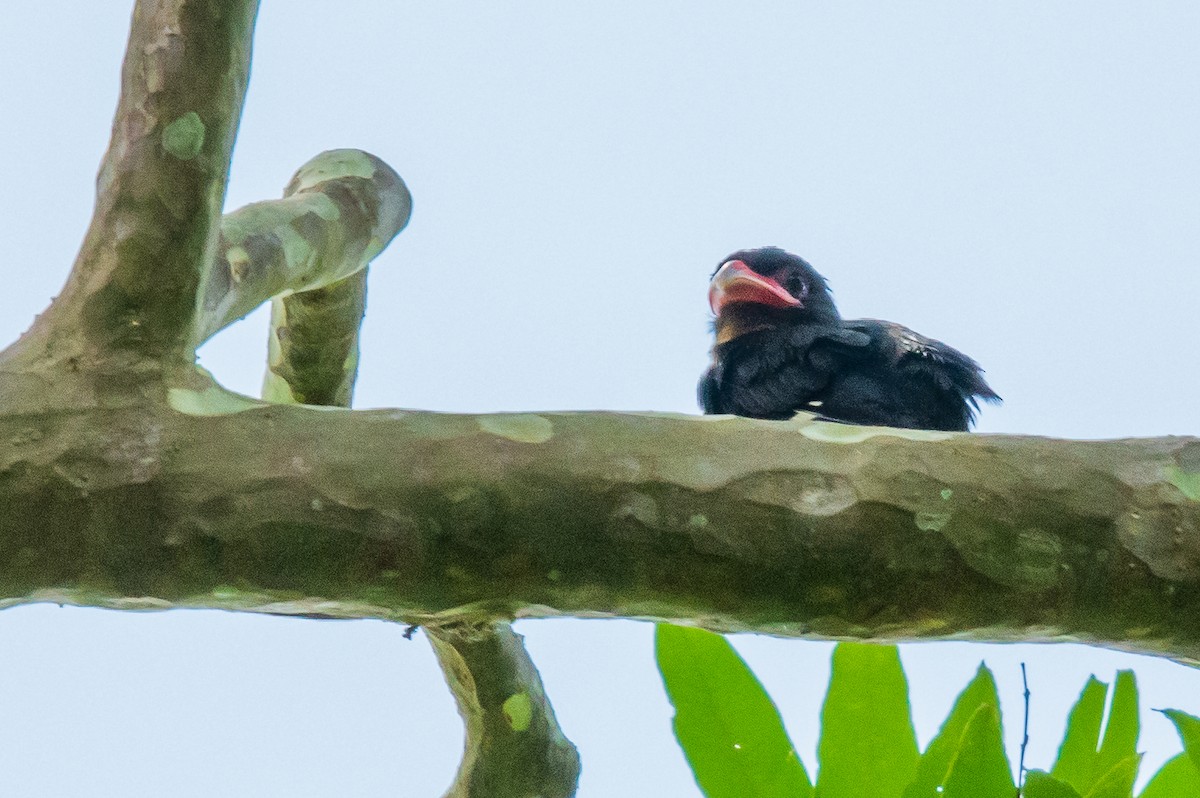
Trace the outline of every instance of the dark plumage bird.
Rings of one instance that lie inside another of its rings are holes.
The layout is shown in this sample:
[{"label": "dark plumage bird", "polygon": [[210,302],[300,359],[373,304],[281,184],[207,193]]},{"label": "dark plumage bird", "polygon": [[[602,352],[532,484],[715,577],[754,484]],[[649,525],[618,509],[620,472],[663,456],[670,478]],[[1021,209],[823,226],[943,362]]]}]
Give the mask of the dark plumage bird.
[{"label": "dark plumage bird", "polygon": [[894,323],[872,319],[842,320],[824,278],[804,259],[775,247],[737,251],[724,260],[713,275],[709,293],[716,337],[711,362],[699,385],[699,401],[705,413],[725,413],[767,419],[787,419],[799,411],[811,411],[826,419],[858,424],[937,430],[968,430],[980,400],[999,401],[998,395],[988,386],[977,363],[954,348]]}]

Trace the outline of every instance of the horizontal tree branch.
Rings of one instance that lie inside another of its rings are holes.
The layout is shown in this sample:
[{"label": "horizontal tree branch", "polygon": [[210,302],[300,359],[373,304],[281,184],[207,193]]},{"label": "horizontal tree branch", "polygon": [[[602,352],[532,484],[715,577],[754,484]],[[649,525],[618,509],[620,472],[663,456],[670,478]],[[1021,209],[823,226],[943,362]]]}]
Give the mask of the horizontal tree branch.
[{"label": "horizontal tree branch", "polygon": [[170,394],[175,409],[129,406],[0,417],[0,594],[6,604],[49,600],[111,607],[203,607],[441,623],[497,617],[596,616],[684,620],[716,629],[836,638],[1022,640],[1076,640],[1200,661],[1200,439],[1178,438],[1096,442],[873,429],[804,420],[785,422],[602,413],[464,416],[400,411],[346,411],[255,405],[199,383]]}]

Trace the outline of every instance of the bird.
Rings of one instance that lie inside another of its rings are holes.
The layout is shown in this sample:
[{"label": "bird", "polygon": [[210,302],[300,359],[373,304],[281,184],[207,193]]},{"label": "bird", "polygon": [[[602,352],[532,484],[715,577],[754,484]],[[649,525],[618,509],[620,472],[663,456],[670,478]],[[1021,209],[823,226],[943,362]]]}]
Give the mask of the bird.
[{"label": "bird", "polygon": [[698,401],[705,414],[729,414],[764,419],[788,419],[805,410],[824,420],[853,424],[928,430],[968,431],[981,401],[1000,402],[1000,397],[989,387],[978,364],[959,350],[896,323],[874,319],[845,320],[839,314],[827,281],[808,261],[776,246],[736,251],[722,260],[711,278],[709,292],[715,338],[711,360],[698,385]]}]

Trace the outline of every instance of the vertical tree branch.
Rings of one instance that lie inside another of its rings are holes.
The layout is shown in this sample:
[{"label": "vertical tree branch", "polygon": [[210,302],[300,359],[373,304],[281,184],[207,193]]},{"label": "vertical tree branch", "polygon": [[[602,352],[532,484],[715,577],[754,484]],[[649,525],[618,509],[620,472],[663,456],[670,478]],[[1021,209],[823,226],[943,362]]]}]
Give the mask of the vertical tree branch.
[{"label": "vertical tree branch", "polygon": [[505,621],[477,626],[467,624],[426,630],[454,696],[465,725],[464,755],[456,779],[444,798],[508,798],[512,796],[537,796],[541,798],[567,798],[574,796],[580,772],[579,754],[559,726],[537,670],[529,656],[522,639]]},{"label": "vertical tree branch", "polygon": [[190,359],[192,323],[201,277],[215,243],[231,157],[248,78],[257,0],[139,0],[134,9],[131,34],[122,70],[122,90],[110,142],[98,176],[96,209],[65,290],[27,336],[23,350],[31,356],[80,365],[80,361]]},{"label": "vertical tree branch", "polygon": [[273,299],[268,350],[268,365],[262,389],[262,397],[269,401],[343,407],[351,405],[359,358],[359,322],[365,313],[368,269],[364,268],[329,286]]}]

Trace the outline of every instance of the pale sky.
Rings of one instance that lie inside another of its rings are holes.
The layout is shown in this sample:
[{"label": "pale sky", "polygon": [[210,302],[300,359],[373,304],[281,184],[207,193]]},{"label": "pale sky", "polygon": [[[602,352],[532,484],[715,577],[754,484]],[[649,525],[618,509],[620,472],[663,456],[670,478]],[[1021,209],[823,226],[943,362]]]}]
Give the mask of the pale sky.
[{"label": "pale sky", "polygon": [[[983,410],[979,431],[1091,438],[1198,433],[1197,305],[1200,226],[1200,6],[1191,2],[664,2],[459,2],[265,0],[227,207],[277,196],[296,167],[324,148],[363,147],[393,164],[415,195],[412,222],[374,266],[356,404],[461,411],[595,409],[695,412],[694,386],[708,356],[706,278],[731,250],[772,243],[804,255],[829,279],[844,315],[893,319],[962,349],[980,362],[1006,404]],[[0,612],[0,794],[39,796],[440,796],[456,768],[462,729],[425,640],[382,622],[322,622],[206,612],[142,614],[37,606]],[[6,7],[0,27],[0,136],[8,289],[0,293],[0,342],[13,340],[61,287],[90,215],[95,173],[110,132],[131,1],[45,0]],[[670,733],[670,714],[652,663],[651,626],[626,622],[540,621],[520,623],[565,729],[584,756],[580,797],[699,795]],[[1143,692],[1145,773],[1180,748],[1171,726],[1149,708],[1177,707],[1200,715],[1200,674],[1170,663],[1077,646],[906,645],[919,738],[925,744],[982,657],[998,672],[1014,762],[1021,718],[1018,662],[1028,661],[1033,697],[1029,766],[1048,767],[1070,703],[1090,672],[1110,681],[1115,667],[1136,667]],[[735,642],[773,693],[810,772],[814,766],[815,720],[828,670],[829,645],[739,636]],[[202,362],[236,390],[257,391],[265,355],[265,318],[259,313],[208,346]]]}]

